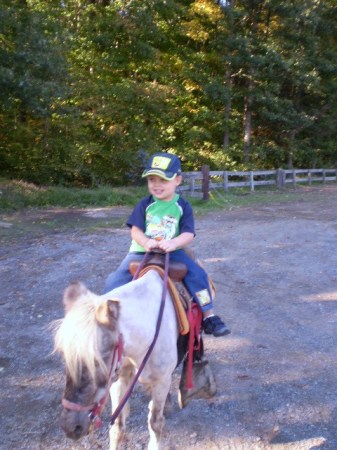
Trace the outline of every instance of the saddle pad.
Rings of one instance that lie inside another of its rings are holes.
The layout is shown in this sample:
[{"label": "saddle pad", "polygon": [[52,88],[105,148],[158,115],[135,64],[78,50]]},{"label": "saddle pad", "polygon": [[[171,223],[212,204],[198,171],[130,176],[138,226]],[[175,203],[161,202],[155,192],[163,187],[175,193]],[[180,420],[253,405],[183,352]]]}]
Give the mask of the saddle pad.
[{"label": "saddle pad", "polygon": [[[178,292],[172,280],[168,277],[168,287],[175,309],[177,317],[179,329],[180,334],[185,335],[189,333],[190,328],[189,323],[184,306],[183,305]],[[143,276],[150,270],[154,270],[158,272],[163,279],[164,275],[164,269],[158,266],[154,265],[148,265],[140,271],[139,277]]]}]

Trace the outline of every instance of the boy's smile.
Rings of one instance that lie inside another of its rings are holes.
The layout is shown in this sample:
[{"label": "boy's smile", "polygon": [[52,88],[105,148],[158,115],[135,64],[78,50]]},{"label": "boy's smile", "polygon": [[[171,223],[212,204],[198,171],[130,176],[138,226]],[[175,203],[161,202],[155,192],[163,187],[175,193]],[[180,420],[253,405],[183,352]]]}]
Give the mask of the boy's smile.
[{"label": "boy's smile", "polygon": [[172,180],[166,180],[157,175],[150,175],[147,177],[148,183],[148,187],[149,193],[153,195],[160,200],[165,201],[170,201],[174,198],[176,191],[176,187],[180,184],[182,179],[181,176],[177,176]]}]

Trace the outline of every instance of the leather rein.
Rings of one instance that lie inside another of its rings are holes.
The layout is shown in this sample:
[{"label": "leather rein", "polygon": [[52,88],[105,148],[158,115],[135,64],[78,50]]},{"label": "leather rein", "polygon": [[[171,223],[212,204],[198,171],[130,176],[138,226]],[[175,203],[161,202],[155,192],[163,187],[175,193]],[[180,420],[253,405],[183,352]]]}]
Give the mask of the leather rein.
[{"label": "leather rein", "polygon": [[[88,412],[88,416],[90,420],[96,428],[100,428],[102,425],[102,421],[100,417],[109,394],[110,387],[118,378],[118,372],[121,365],[123,344],[121,335],[120,334],[117,346],[113,350],[109,374],[109,379],[104,394],[100,400],[93,404],[85,406],[77,403],[71,402],[63,397],[62,404],[66,409],[79,412]],[[132,393],[133,389],[141,374],[149,358],[157,340],[161,326],[167,291],[168,274],[169,264],[169,253],[165,253],[165,263],[163,285],[161,301],[157,319],[155,333],[152,341],[142,361],[132,382],[115,410],[111,416],[109,423],[110,428],[113,425]],[[137,279],[141,270],[145,265],[149,258],[149,253],[146,253],[137,270],[133,278],[133,280]]]}]

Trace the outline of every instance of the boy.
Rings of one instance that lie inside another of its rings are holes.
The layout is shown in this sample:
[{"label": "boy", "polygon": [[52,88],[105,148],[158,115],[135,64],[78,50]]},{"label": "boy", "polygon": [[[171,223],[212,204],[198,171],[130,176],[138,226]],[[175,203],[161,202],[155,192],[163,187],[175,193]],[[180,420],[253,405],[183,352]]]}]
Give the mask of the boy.
[{"label": "boy", "polygon": [[170,252],[170,260],[184,263],[187,267],[188,271],[183,281],[190,294],[199,305],[203,314],[203,329],[206,334],[212,334],[217,337],[229,334],[230,331],[220,317],[214,315],[212,297],[207,274],[183,249],[192,242],[195,235],[193,211],[191,205],[176,193],[176,189],[182,182],[180,159],[173,154],[163,153],[156,153],[148,160],[146,168],[142,176],[147,178],[149,194],[136,205],[126,224],[130,227],[132,242],[128,254],[116,271],[108,276],[104,291],[105,293],[131,281],[132,277],[129,271],[129,265],[131,261],[143,259],[144,253],[159,249],[164,252]]}]

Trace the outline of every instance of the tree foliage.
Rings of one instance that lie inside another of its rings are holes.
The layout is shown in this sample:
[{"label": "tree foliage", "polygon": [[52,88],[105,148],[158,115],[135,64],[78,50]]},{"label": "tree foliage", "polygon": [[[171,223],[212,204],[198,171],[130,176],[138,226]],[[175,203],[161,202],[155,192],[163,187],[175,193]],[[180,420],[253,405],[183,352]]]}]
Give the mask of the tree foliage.
[{"label": "tree foliage", "polygon": [[194,170],[206,163],[214,169],[336,166],[335,137],[336,133],[337,57],[336,29],[337,15],[334,0],[296,0],[289,2],[274,0],[180,0],[114,0],[12,0],[0,0],[0,173],[4,176],[42,183],[89,185],[133,183],[146,155],[159,150],[171,151],[181,156],[184,170]]}]

